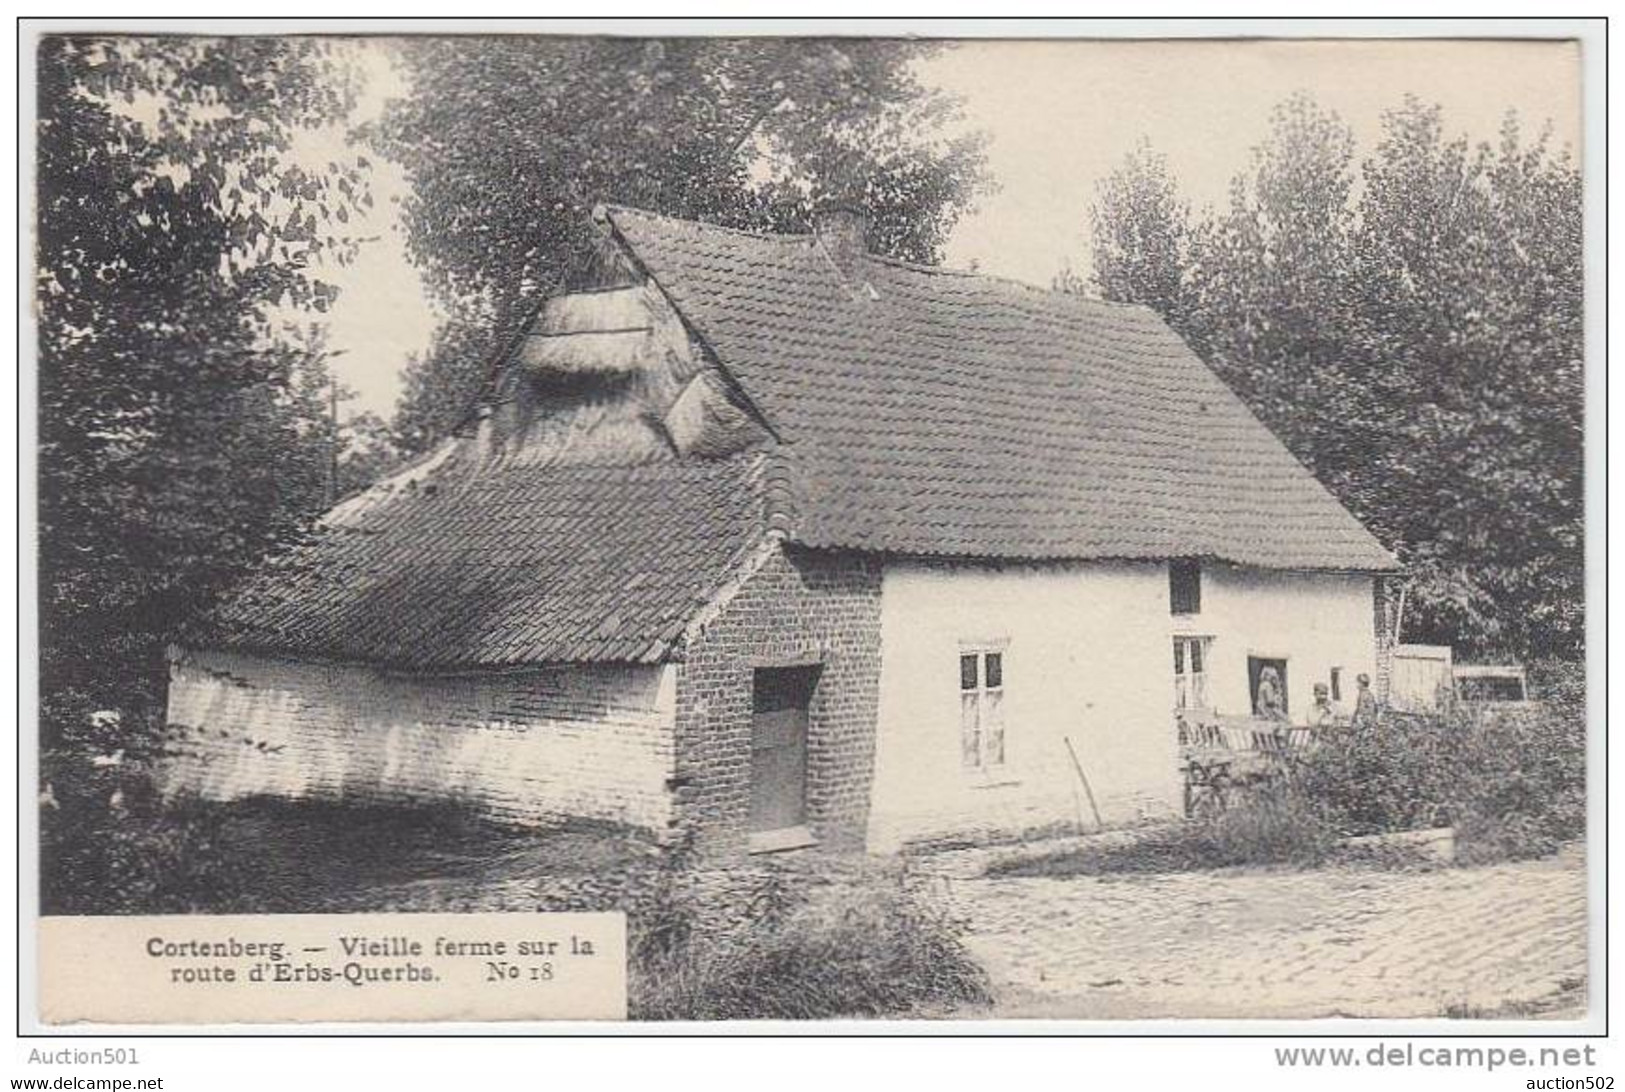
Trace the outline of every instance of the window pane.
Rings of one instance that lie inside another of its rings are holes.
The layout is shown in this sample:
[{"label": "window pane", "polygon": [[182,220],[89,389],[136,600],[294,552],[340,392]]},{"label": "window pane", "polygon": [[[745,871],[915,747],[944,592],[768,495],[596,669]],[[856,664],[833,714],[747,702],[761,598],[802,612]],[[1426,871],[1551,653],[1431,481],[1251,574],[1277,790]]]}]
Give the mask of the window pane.
[{"label": "window pane", "polygon": [[1191,671],[1198,674],[1204,672],[1203,659],[1203,648],[1204,642],[1200,640],[1191,640],[1190,645]]},{"label": "window pane", "polygon": [[1177,638],[1173,640],[1174,663],[1174,669],[1177,676],[1184,674],[1184,640]]},{"label": "window pane", "polygon": [[994,691],[986,694],[982,711],[982,726],[984,761],[987,766],[1001,765],[1005,762],[1004,745],[1003,695],[1001,691]]},{"label": "window pane", "polygon": [[978,654],[964,654],[960,656],[961,672],[961,690],[975,690],[978,685]]},{"label": "window pane", "polygon": [[961,703],[962,759],[964,767],[973,768],[981,766],[981,744],[979,728],[978,704],[979,694],[972,690],[962,693]]},{"label": "window pane", "polygon": [[1002,654],[990,652],[985,654],[985,686],[989,689],[997,688],[1002,686]]}]

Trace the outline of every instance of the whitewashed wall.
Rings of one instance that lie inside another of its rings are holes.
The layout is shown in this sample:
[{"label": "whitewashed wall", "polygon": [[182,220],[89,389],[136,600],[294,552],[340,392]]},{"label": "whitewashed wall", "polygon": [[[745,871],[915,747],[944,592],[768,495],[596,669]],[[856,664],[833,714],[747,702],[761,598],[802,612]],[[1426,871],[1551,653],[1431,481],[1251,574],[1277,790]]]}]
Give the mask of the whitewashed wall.
[{"label": "whitewashed wall", "polygon": [[1329,681],[1332,667],[1342,668],[1342,711],[1351,713],[1356,694],[1355,679],[1361,672],[1375,677],[1376,642],[1372,582],[1370,575],[1265,571],[1218,565],[1203,565],[1201,613],[1173,618],[1176,632],[1213,636],[1208,665],[1209,698],[1218,714],[1247,715],[1252,710],[1247,667],[1248,656],[1287,659],[1289,714],[1294,723],[1304,723],[1313,699],[1313,684]]},{"label": "whitewashed wall", "polygon": [[[1177,812],[1182,797],[1173,709],[1172,637],[1176,634],[1211,636],[1208,689],[1219,713],[1250,713],[1247,656],[1287,658],[1291,713],[1301,723],[1312,699],[1313,682],[1327,680],[1332,666],[1343,668],[1344,704],[1352,709],[1355,676],[1374,672],[1375,640],[1370,576],[1336,574],[1280,573],[1204,564],[1200,614],[1171,616],[1166,564],[1104,563],[995,568],[889,564],[882,587],[882,674],[870,847],[882,851],[909,839],[988,830],[1018,831],[1057,822],[1093,822],[1065,744],[1070,737],[1108,825]],[[965,641],[1005,642],[1006,768],[990,777],[962,767],[957,658]]]},{"label": "whitewashed wall", "polygon": [[168,710],[177,752],[164,770],[164,791],[224,800],[264,795],[409,803],[457,799],[512,823],[539,823],[567,816],[584,816],[665,831],[672,811],[667,783],[673,772],[674,667],[555,667],[515,673],[436,677],[387,674],[359,666],[313,664],[214,652],[192,652],[172,664]]},{"label": "whitewashed wall", "polygon": [[[1018,830],[1091,817],[1065,742],[1070,737],[1108,824],[1178,811],[1181,791],[1170,711],[1172,688],[1167,574],[1159,564],[1088,564],[1064,566],[934,568],[910,562],[887,565],[882,584],[882,675],[869,841],[871,850],[887,850],[908,839],[979,830]],[[960,741],[959,657],[963,641],[1007,642],[1004,661],[1006,766],[988,775],[963,768]]]}]

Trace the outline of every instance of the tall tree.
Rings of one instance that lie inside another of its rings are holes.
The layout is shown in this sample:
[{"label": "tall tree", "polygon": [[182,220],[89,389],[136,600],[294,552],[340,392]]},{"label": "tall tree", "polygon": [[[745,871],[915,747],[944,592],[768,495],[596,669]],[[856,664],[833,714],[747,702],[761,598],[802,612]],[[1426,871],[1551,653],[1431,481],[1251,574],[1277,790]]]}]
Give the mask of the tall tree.
[{"label": "tall tree", "polygon": [[856,199],[870,210],[877,249],[905,259],[931,260],[985,178],[979,139],[941,136],[957,104],[917,81],[913,63],[935,47],[895,41],[854,40],[537,38],[416,39],[400,47],[412,88],[373,134],[381,150],[405,165],[413,191],[404,208],[411,253],[452,319],[429,352],[412,364],[397,424],[405,442],[419,447],[442,435],[472,407],[494,355],[535,306],[597,242],[587,215],[596,202],[618,202],[742,228],[805,228],[811,206],[823,198]]},{"label": "tall tree", "polygon": [[[1177,188],[1143,148],[1101,187],[1094,209],[1098,289],[1112,298],[1135,299],[1157,308],[1339,498],[1400,553],[1412,574],[1406,633],[1480,652],[1573,655],[1581,648],[1583,623],[1582,422],[1583,417],[1581,179],[1568,156],[1551,151],[1547,135],[1527,143],[1511,117],[1494,145],[1445,136],[1441,110],[1410,99],[1386,114],[1375,154],[1357,164],[1353,134],[1336,116],[1300,94],[1280,105],[1249,169],[1233,181],[1229,208],[1181,224]],[[1177,279],[1167,266],[1179,254]]]},{"label": "tall tree", "polygon": [[1183,325],[1209,361],[1301,460],[1363,517],[1381,518],[1364,494],[1361,451],[1368,443],[1369,406],[1350,373],[1352,196],[1355,178],[1354,135],[1340,118],[1300,93],[1274,108],[1268,138],[1252,151],[1252,169],[1233,180],[1229,208],[1205,220],[1191,233],[1191,302]]},{"label": "tall tree", "polygon": [[329,123],[347,110],[353,91],[327,48],[312,39],[158,39],[49,37],[38,48],[38,238],[35,288],[39,329],[39,456],[42,691],[50,699],[132,703],[159,685],[158,646],[173,624],[272,545],[291,536],[320,499],[321,461],[302,440],[299,406],[291,391],[302,349],[274,338],[276,309],[325,309],[336,293],[310,273],[323,257],[346,258],[349,245],[324,227],[363,197],[363,178],[354,162],[310,171],[287,154],[298,129]]},{"label": "tall tree", "polygon": [[1553,153],[1547,132],[1526,143],[1515,115],[1507,118],[1496,144],[1446,136],[1441,110],[1411,98],[1385,116],[1382,141],[1364,167],[1364,186],[1354,238],[1367,378],[1393,420],[1377,471],[1387,503],[1403,520],[1403,537],[1413,544],[1419,629],[1423,635],[1473,634],[1482,644],[1573,655],[1583,641],[1583,272],[1581,175],[1565,153]]},{"label": "tall tree", "polygon": [[1090,212],[1093,243],[1092,282],[1065,285],[1075,291],[1092,290],[1105,300],[1145,304],[1167,318],[1176,329],[1183,329],[1190,306],[1188,275],[1190,209],[1181,197],[1166,158],[1142,141],[1107,178],[1097,183],[1096,198]]}]

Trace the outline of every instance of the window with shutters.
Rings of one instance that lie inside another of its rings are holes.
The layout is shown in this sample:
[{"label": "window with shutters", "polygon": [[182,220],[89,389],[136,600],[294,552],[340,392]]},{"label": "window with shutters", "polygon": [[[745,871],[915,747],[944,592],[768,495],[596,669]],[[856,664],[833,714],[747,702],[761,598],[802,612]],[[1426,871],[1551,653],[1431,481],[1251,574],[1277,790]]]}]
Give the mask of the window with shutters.
[{"label": "window with shutters", "polygon": [[962,650],[960,657],[961,735],[962,764],[968,770],[986,770],[1002,767],[1006,759],[1004,709],[1004,651],[1000,649]]}]

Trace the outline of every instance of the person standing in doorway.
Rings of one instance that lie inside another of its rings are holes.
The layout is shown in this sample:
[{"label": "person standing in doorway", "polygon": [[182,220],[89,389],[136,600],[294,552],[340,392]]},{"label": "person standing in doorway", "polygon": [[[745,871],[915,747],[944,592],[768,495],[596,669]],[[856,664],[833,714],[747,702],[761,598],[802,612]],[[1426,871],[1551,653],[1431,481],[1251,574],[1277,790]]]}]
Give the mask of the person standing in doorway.
[{"label": "person standing in doorway", "polygon": [[1273,666],[1265,666],[1260,673],[1255,700],[1255,715],[1263,719],[1283,722],[1288,720],[1284,691],[1277,672]]}]

